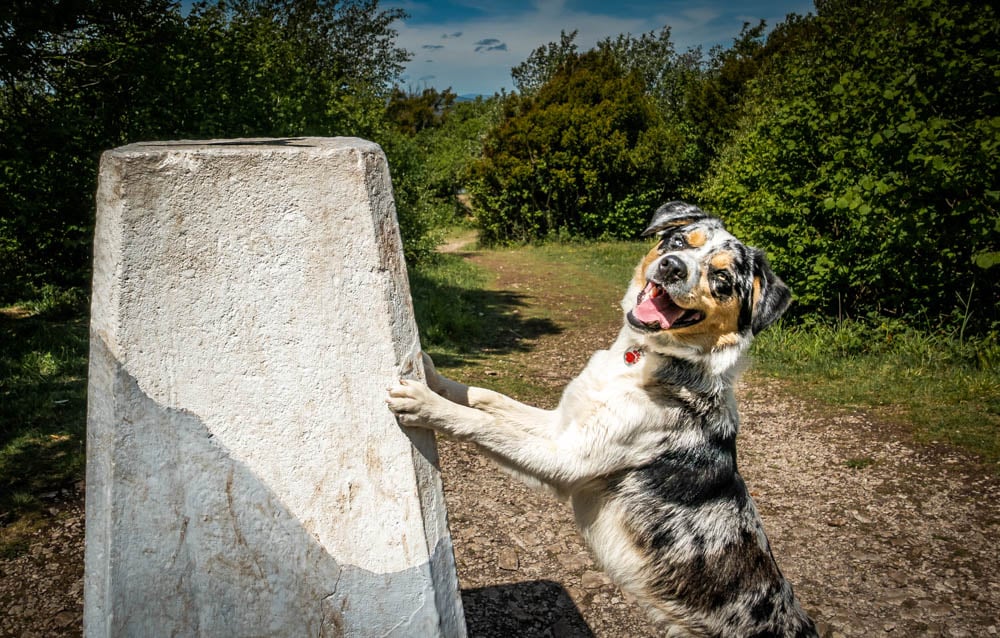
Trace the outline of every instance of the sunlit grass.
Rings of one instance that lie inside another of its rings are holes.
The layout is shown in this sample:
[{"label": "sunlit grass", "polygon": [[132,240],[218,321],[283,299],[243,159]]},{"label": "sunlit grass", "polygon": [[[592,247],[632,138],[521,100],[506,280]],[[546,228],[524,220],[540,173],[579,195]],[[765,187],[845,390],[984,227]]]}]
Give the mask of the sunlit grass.
[{"label": "sunlit grass", "polygon": [[[44,295],[28,302],[0,309],[0,524],[8,527],[26,517],[34,520],[43,505],[43,497],[82,479],[85,465],[85,412],[86,408],[87,330],[85,296],[78,290],[60,292],[49,289]],[[21,541],[8,528],[0,542],[0,552],[7,552]]]},{"label": "sunlit grass", "polygon": [[976,451],[993,464],[1000,461],[1000,353],[995,334],[971,340],[959,340],[955,336],[918,331],[897,323],[845,322],[812,322],[802,325],[780,324],[760,334],[753,349],[754,370],[780,379],[793,391],[819,399],[831,406],[870,409],[884,418],[911,425],[918,440],[946,442]]},{"label": "sunlit grass", "polygon": [[[789,390],[834,408],[863,409],[910,428],[918,441],[939,441],[960,446],[982,455],[990,464],[1000,462],[1000,350],[996,334],[960,339],[957,334],[920,330],[893,321],[861,322],[812,319],[793,324],[785,320],[758,335],[752,353],[754,373],[779,378]],[[508,260],[523,260],[545,271],[551,286],[570,287],[582,304],[598,307],[611,295],[620,295],[641,255],[651,246],[646,242],[600,242],[590,243],[546,244],[501,250]],[[445,331],[452,351],[475,349],[477,341],[503,323],[502,316],[483,312],[480,289],[493,279],[470,264],[458,265],[457,256],[451,265],[418,270],[426,283],[441,280],[449,292],[434,317],[418,304],[417,315],[422,332]],[[435,323],[443,321],[448,328],[436,328]]]}]

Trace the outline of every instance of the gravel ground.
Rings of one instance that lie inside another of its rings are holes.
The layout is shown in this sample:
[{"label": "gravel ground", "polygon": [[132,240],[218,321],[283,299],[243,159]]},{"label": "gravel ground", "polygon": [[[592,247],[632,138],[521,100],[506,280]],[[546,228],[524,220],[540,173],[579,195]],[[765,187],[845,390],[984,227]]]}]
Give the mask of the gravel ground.
[{"label": "gravel ground", "polygon": [[[861,414],[825,415],[784,394],[778,385],[757,380],[742,391],[741,467],[759,507],[778,562],[826,636],[920,636],[981,637],[997,635],[1000,624],[1000,555],[997,542],[1000,523],[1000,483],[964,453],[912,445],[897,428],[872,421]],[[546,496],[527,491],[458,444],[441,444],[442,465],[470,637],[567,636],[631,637],[653,636],[639,611],[595,569],[573,527],[570,509]]]},{"label": "gravel ground", "polygon": [[[751,376],[739,389],[743,427],[739,444],[741,469],[760,508],[778,562],[826,637],[896,636],[990,637],[1000,632],[1000,479],[966,453],[942,447],[915,445],[904,429],[857,412],[825,410],[789,395],[779,384]],[[654,635],[639,610],[595,568],[574,526],[568,506],[519,485],[466,446],[440,440],[441,464],[469,636],[489,638],[576,637],[642,638]],[[83,533],[82,484],[70,492],[54,495],[49,512],[52,522],[19,557],[0,559],[0,636],[77,636],[81,634]],[[616,327],[602,323],[538,337],[531,345],[531,357],[517,356],[517,375],[547,389],[551,398],[584,364],[592,350],[610,342]],[[510,269],[498,285],[531,291],[544,285]],[[462,380],[488,386],[505,373],[480,367]],[[557,305],[567,302],[547,297],[546,303]]]}]

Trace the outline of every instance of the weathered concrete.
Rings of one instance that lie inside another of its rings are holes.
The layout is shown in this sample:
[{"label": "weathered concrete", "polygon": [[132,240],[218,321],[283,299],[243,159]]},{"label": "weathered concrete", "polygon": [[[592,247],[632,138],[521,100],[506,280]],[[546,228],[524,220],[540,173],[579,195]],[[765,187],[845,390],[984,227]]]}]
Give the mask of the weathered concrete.
[{"label": "weathered concrete", "polygon": [[432,435],[424,431],[401,431],[384,402],[385,390],[398,376],[420,376],[419,350],[386,162],[378,146],[355,138],[142,143],[107,152],[102,159],[97,202],[89,389],[85,627],[86,636],[463,636],[465,632]]}]

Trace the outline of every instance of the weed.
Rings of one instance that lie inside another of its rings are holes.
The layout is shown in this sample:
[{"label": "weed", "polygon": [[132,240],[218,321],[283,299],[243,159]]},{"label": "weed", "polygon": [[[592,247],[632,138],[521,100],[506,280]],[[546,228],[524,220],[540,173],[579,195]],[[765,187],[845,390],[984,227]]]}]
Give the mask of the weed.
[{"label": "weed", "polygon": [[874,459],[867,457],[858,457],[849,459],[845,463],[846,467],[855,470],[859,470],[867,468],[875,463]]},{"label": "weed", "polygon": [[0,511],[15,516],[40,509],[37,494],[54,490],[82,478],[85,462],[84,454],[87,351],[87,325],[81,314],[83,294],[46,288],[38,299],[0,310],[0,432]]}]

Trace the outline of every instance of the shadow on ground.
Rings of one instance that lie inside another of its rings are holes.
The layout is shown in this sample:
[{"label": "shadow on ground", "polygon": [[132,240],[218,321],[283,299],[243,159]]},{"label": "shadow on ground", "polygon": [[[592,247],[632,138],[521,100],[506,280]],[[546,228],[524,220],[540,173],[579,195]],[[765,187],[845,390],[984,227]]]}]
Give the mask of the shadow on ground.
[{"label": "shadow on ground", "polygon": [[560,584],[550,581],[529,581],[461,591],[468,634],[469,638],[508,638],[514,636],[521,638],[593,638],[594,634],[580,613],[570,596]]},{"label": "shadow on ground", "polygon": [[548,317],[525,316],[524,310],[539,305],[527,295],[512,291],[499,291],[468,287],[426,276],[418,271],[411,271],[409,275],[415,314],[423,348],[435,353],[434,358],[439,365],[450,366],[473,365],[489,356],[530,350],[534,340],[544,335],[559,334],[563,330]]}]

